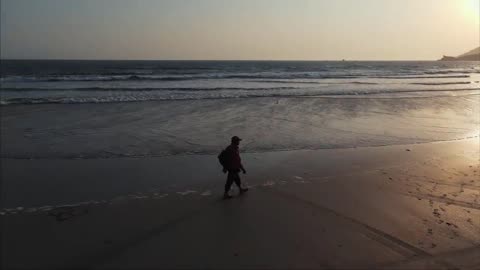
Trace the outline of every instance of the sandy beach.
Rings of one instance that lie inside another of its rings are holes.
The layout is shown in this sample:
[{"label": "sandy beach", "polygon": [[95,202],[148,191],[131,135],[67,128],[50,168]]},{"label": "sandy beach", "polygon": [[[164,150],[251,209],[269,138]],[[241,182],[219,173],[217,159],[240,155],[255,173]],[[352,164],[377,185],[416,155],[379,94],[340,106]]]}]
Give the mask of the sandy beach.
[{"label": "sandy beach", "polygon": [[0,0],[0,269],[273,269],[351,269],[480,270],[480,0],[423,1],[411,0],[334,0],[148,1]]},{"label": "sandy beach", "polygon": [[211,163],[217,156],[203,155],[182,157],[134,158],[95,160],[26,160],[2,159],[2,177],[22,182],[40,175],[59,178],[82,177],[93,183],[101,178],[120,182],[124,177],[156,178],[167,170],[173,175],[181,172],[201,177],[193,183],[112,198],[108,200],[86,202],[78,205],[15,209],[2,213],[3,268],[54,268],[136,269],[157,268],[268,269],[375,268],[398,269],[477,269],[480,265],[480,192],[479,139],[473,139],[421,144],[341,149],[307,150],[243,154],[244,160],[250,170],[242,179],[251,188],[248,193],[226,201],[221,199],[224,180],[219,168],[197,165]]}]

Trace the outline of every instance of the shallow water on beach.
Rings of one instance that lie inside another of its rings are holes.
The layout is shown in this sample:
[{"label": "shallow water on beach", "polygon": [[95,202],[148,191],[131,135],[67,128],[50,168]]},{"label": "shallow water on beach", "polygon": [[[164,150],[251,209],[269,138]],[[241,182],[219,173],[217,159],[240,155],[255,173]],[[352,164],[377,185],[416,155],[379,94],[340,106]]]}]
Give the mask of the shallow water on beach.
[{"label": "shallow water on beach", "polygon": [[230,136],[237,135],[244,139],[241,146],[242,152],[263,152],[300,149],[325,149],[421,143],[469,138],[479,136],[479,96],[389,99],[309,98],[267,98],[228,100],[180,101],[102,104],[66,105],[47,105],[7,106],[2,108],[2,157],[24,159],[49,158],[85,159],[131,157],[143,157],[194,154],[218,154],[229,142]]}]

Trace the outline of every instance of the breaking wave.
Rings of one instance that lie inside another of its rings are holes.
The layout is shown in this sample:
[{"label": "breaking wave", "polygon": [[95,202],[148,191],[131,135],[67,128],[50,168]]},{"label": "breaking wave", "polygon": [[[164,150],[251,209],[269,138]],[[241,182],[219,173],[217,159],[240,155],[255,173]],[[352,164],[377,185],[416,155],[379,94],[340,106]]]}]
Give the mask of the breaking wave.
[{"label": "breaking wave", "polygon": [[[398,90],[384,90],[342,91],[301,91],[295,92],[296,88],[273,88],[269,89],[243,89],[243,91],[238,91],[238,89],[230,89],[235,91],[226,92],[208,88],[207,92],[200,95],[193,93],[188,93],[188,91],[198,91],[198,89],[193,90],[177,89],[166,94],[162,91],[154,92],[159,89],[138,90],[134,91],[123,89],[127,93],[122,95],[86,96],[73,97],[69,96],[37,97],[4,98],[0,99],[0,105],[31,104],[72,104],[95,103],[110,103],[129,102],[152,101],[198,100],[225,99],[254,98],[281,97],[285,98],[328,97],[366,97],[385,94],[392,98],[399,94],[414,94],[413,97],[426,97],[428,92],[428,97],[435,97],[434,93],[452,92],[461,95],[475,95],[480,94],[480,88],[422,90],[408,90],[404,89]],[[284,92],[281,90],[293,90]],[[164,89],[168,91],[173,89]],[[220,89],[224,91],[229,89]],[[180,92],[185,90],[185,93]],[[181,91],[176,93],[174,91]]]}]

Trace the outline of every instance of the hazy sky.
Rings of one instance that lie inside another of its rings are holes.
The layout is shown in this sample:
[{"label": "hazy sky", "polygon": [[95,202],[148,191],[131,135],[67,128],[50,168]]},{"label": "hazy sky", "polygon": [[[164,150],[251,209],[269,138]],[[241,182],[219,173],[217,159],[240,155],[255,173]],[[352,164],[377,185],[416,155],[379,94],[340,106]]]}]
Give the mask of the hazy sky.
[{"label": "hazy sky", "polygon": [[443,55],[458,55],[480,45],[479,0],[136,0],[1,0],[1,58],[57,59],[234,59],[297,60],[334,60],[343,59],[366,60],[426,60],[437,59]]}]

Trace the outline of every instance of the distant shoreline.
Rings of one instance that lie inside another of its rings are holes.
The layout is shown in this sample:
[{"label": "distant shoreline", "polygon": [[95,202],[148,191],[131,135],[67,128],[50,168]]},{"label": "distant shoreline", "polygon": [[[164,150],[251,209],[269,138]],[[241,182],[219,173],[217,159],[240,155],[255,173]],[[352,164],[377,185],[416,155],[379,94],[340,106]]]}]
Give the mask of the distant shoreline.
[{"label": "distant shoreline", "polygon": [[444,56],[440,59],[437,61],[443,61],[441,62],[448,61],[460,61],[458,62],[465,61],[480,61],[480,54],[476,54],[478,55],[471,55],[463,57],[456,57],[448,56]]}]

